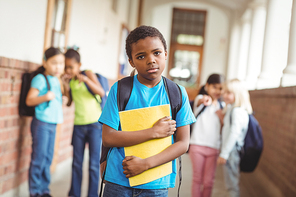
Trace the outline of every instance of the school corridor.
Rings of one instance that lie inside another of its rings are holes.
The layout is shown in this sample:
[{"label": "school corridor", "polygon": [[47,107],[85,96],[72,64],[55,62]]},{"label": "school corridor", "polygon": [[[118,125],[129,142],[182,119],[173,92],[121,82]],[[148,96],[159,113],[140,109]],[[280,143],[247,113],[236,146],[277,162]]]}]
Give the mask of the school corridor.
[{"label": "school corridor", "polygon": [[[204,85],[209,75],[215,73],[224,75],[227,80],[239,78],[249,90],[255,117],[261,126],[264,140],[264,149],[255,172],[241,175],[241,197],[296,197],[296,36],[296,0],[25,0],[0,0],[0,197],[28,197],[28,173],[31,156],[31,148],[32,140],[30,130],[31,117],[20,116],[18,108],[23,74],[34,70],[43,64],[44,51],[51,46],[58,47],[64,52],[69,47],[78,47],[81,55],[82,70],[91,70],[106,77],[111,87],[118,79],[129,75],[132,70],[125,52],[125,40],[130,31],[141,25],[155,26],[162,33],[167,43],[168,57],[163,75],[186,88],[190,100],[194,99],[201,85]],[[54,156],[51,167],[52,179],[51,189],[54,197],[66,196],[69,189],[71,165],[73,152],[71,144],[75,106],[66,107],[67,98],[63,98],[63,112],[64,122],[57,125]],[[182,197],[190,196],[192,171],[188,155],[183,155],[183,179],[181,193]],[[213,197],[227,197],[224,187],[222,169],[218,166]],[[86,193],[87,173],[84,173],[83,192]],[[176,196],[176,189],[172,189],[169,196]],[[86,157],[84,165],[85,169],[88,165]]]},{"label": "school corridor", "polygon": [[[280,191],[270,185],[264,185],[266,180],[262,177],[260,182],[254,182],[250,175],[244,174],[242,177],[240,186],[241,192],[241,197],[277,197],[281,196]],[[52,182],[50,186],[52,196],[57,197],[63,197],[67,196],[70,185],[71,175],[71,168],[68,167],[71,165],[71,160],[67,160],[57,171],[53,174],[52,178]],[[182,168],[183,178],[180,193],[180,197],[191,197],[191,185],[192,171],[190,159],[188,153],[182,156]],[[223,173],[221,166],[218,166],[217,168],[215,181],[213,190],[212,197],[226,197],[228,196],[224,186]],[[83,170],[82,192],[81,196],[86,196],[88,187],[88,150],[86,150],[84,159],[85,159]],[[18,197],[24,197],[29,196],[28,189],[28,184],[26,183],[21,185],[16,193],[12,194],[6,194],[2,197],[7,197],[11,196]],[[177,187],[169,190],[169,197],[177,197]],[[255,172],[256,176],[260,176]]]}]

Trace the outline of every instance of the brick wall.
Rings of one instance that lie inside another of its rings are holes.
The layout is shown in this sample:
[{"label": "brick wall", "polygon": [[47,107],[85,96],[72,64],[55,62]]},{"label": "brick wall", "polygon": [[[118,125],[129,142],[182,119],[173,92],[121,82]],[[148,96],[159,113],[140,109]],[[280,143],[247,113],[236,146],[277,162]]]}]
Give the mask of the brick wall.
[{"label": "brick wall", "polygon": [[[0,57],[0,195],[16,187],[28,179],[28,170],[30,161],[31,147],[31,140],[30,127],[31,117],[19,117],[18,112],[18,106],[22,73],[36,69],[39,65],[33,63],[16,60],[3,57]],[[72,134],[74,113],[74,106],[69,107],[71,108],[64,107],[64,123],[60,126],[59,139],[56,146],[59,150],[55,156],[57,164],[58,163],[72,156],[72,148],[70,144]]]},{"label": "brick wall", "polygon": [[284,88],[281,88],[252,91],[250,92],[252,104],[255,112],[255,116],[262,127],[264,140],[264,149],[258,168],[261,171],[280,189],[284,196],[296,196],[296,155],[295,157],[296,149],[296,87],[288,87]]}]

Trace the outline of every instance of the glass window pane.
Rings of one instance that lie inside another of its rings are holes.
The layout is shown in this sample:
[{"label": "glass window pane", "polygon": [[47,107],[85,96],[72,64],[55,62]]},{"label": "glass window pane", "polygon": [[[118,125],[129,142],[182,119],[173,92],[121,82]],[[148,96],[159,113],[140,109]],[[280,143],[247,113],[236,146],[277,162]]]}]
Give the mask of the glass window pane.
[{"label": "glass window pane", "polygon": [[65,1],[61,0],[59,0],[58,2],[57,0],[56,6],[56,10],[55,25],[54,29],[57,31],[63,31],[64,29],[62,28],[64,16],[65,9],[66,5],[65,7]]},{"label": "glass window pane", "polygon": [[179,84],[187,87],[194,86],[196,85],[196,81],[199,73],[198,72],[198,66],[200,55],[199,53],[195,51],[177,50],[176,50],[174,54],[174,63],[173,67],[169,72],[169,74],[175,82]]}]

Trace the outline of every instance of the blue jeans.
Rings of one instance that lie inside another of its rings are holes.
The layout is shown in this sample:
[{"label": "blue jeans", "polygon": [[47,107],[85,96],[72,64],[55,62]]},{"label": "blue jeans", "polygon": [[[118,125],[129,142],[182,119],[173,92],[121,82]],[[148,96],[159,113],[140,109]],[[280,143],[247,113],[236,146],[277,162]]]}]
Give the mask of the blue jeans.
[{"label": "blue jeans", "polygon": [[239,168],[240,162],[240,156],[236,146],[235,146],[233,150],[231,151],[228,159],[226,164],[224,166],[224,175],[225,185],[230,197],[239,197],[240,195],[239,181],[240,175],[240,166]]},{"label": "blue jeans", "polygon": [[44,122],[38,120],[34,117],[31,123],[32,145],[32,150],[30,166],[29,171],[29,189],[30,195],[34,195],[38,194],[40,195],[50,193],[49,187],[50,181],[50,166],[52,161],[54,149],[55,138],[56,128],[56,124],[52,124]]},{"label": "blue jeans", "polygon": [[77,197],[81,196],[82,170],[83,161],[85,145],[88,141],[89,147],[89,159],[90,157],[89,166],[89,178],[88,197],[98,197],[99,182],[100,174],[100,158],[102,135],[102,125],[98,122],[86,125],[74,125],[74,129],[72,137],[73,153],[72,173],[71,188],[69,192],[69,196]]},{"label": "blue jeans", "polygon": [[103,197],[114,197],[118,196],[123,197],[167,197],[168,195],[168,189],[137,189],[129,187],[126,187],[109,182],[106,182],[104,190]]}]

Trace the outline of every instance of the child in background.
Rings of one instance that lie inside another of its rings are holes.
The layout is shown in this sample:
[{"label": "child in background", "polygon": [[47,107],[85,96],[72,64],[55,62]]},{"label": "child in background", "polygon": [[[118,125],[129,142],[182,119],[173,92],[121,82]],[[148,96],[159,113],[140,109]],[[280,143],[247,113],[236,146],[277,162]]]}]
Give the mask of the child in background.
[{"label": "child in background", "polygon": [[[162,118],[156,122],[152,128],[131,132],[127,132],[118,130],[120,122],[117,100],[117,81],[111,88],[105,107],[99,120],[103,125],[103,144],[107,147],[114,147],[109,153],[105,177],[106,182],[103,195],[107,197],[122,196],[120,197],[140,196],[168,196],[168,188],[175,187],[176,171],[176,164],[175,159],[187,151],[189,142],[189,125],[195,121],[194,116],[191,111],[187,94],[184,87],[180,86],[182,94],[182,106],[176,116],[176,122],[169,117]],[[133,88],[128,102],[125,109],[128,110],[161,105],[169,104],[169,100],[161,74],[165,67],[165,62],[167,58],[167,50],[166,43],[162,35],[156,28],[147,26],[140,26],[133,30],[126,39],[126,50],[131,66],[137,70],[138,74],[133,77]],[[173,135],[176,131],[176,142],[157,155],[143,159],[133,156],[129,156],[125,157],[124,148],[130,146],[142,143],[152,139],[165,137]],[[172,173],[161,178],[148,183],[132,187],[130,186],[128,178],[139,174],[151,168],[161,165],[173,160]]]},{"label": "child in background", "polygon": [[231,197],[239,197],[240,195],[239,187],[240,167],[239,169],[240,161],[240,157],[239,152],[244,144],[244,140],[248,127],[249,118],[248,114],[252,114],[252,107],[250,101],[250,97],[248,92],[243,85],[238,79],[234,79],[227,82],[224,89],[223,98],[227,105],[225,110],[224,125],[222,131],[222,146],[219,158],[218,159],[218,164],[225,164],[223,168],[224,170],[224,174],[226,187]]},{"label": "child in background", "polygon": [[[43,74],[39,74],[34,77],[31,82],[31,86],[26,99],[26,104],[29,106],[35,106],[35,115],[32,120],[31,126],[32,140],[32,152],[29,173],[29,191],[31,197],[51,197],[49,188],[50,180],[50,167],[53,156],[55,139],[56,125],[63,122],[62,99],[61,85],[58,78],[61,74],[60,71],[64,69],[65,57],[59,49],[51,47],[45,51],[44,58],[44,64],[41,68],[45,76]],[[48,91],[47,84],[45,77],[46,76],[50,86],[50,91]]]},{"label": "child in background", "polygon": [[[216,162],[218,157],[220,145],[220,138],[221,124],[218,116],[216,112],[221,110],[221,103],[219,100],[221,96],[222,88],[222,83],[224,83],[224,77],[218,74],[213,74],[209,76],[209,77],[205,86],[201,90],[198,96],[195,98],[193,108],[194,113],[197,118],[197,122],[193,124],[191,133],[189,155],[191,159],[192,163],[193,170],[192,193],[192,197],[210,197],[211,195],[214,179],[216,167]],[[204,90],[204,94],[202,93]]]},{"label": "child in background", "polygon": [[[72,137],[73,153],[72,174],[71,187],[69,192],[69,196],[77,197],[81,197],[82,169],[85,145],[87,142],[89,145],[89,178],[88,197],[98,197],[100,166],[100,154],[101,146],[102,126],[98,121],[102,111],[100,105],[101,99],[105,94],[104,90],[99,82],[97,77],[92,71],[88,70],[83,75],[80,69],[81,66],[80,55],[75,49],[69,49],[65,54],[66,59],[65,62],[65,71],[66,75],[64,77],[71,79],[69,84],[71,92],[71,96],[67,105],[70,106],[73,98],[75,105],[75,111],[74,128]],[[95,95],[91,94],[87,87],[88,86]]]}]

